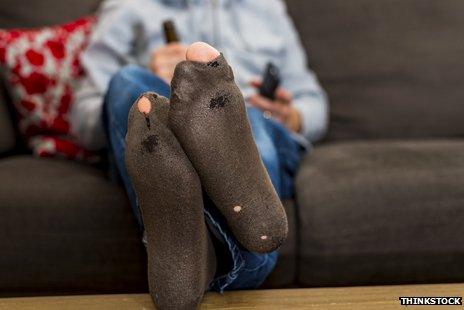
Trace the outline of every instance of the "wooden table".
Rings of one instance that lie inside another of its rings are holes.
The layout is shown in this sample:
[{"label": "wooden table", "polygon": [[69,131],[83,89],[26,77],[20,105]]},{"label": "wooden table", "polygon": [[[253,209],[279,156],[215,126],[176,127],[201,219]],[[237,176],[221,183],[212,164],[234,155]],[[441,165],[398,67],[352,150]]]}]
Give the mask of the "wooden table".
[{"label": "wooden table", "polygon": [[[354,309],[358,310],[371,309],[406,309],[411,307],[415,309],[424,307],[414,306],[400,306],[398,296],[451,296],[462,297],[464,293],[464,284],[446,284],[442,285],[420,285],[382,286],[339,288],[324,288],[242,291],[228,292],[223,295],[216,293],[208,293],[200,309],[330,309]],[[71,310],[78,309],[95,310],[108,309],[112,310],[141,309],[155,309],[148,294],[140,294],[136,295],[105,295],[83,296],[47,297],[17,298],[0,299],[0,309],[11,310]],[[426,305],[425,309],[437,308],[442,309],[459,309],[463,306],[445,306],[435,307]]]}]

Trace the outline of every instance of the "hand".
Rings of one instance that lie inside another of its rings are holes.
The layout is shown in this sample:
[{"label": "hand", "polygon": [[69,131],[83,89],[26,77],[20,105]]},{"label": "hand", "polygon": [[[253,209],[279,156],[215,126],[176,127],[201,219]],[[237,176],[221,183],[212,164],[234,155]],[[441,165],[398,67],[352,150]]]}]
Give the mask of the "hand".
[{"label": "hand", "polygon": [[[278,87],[275,92],[275,100],[271,100],[258,94],[252,95],[249,99],[249,103],[253,106],[263,111],[264,114],[274,118],[275,119],[280,122],[289,129],[297,133],[301,132],[301,119],[300,112],[293,106],[292,101],[292,97],[290,93],[286,90],[280,87]],[[261,87],[261,82],[257,80],[251,81],[251,85],[257,88]]]},{"label": "hand", "polygon": [[156,49],[152,52],[149,66],[150,70],[164,80],[169,84],[173,78],[174,70],[177,64],[182,61],[186,59],[186,55],[187,47],[181,44],[176,42],[177,43],[170,43]]}]

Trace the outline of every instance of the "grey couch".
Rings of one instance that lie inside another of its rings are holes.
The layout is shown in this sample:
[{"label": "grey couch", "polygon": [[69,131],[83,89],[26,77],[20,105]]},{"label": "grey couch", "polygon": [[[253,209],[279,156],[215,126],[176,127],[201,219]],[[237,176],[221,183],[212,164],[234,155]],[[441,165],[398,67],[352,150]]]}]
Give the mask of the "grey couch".
[{"label": "grey couch", "polygon": [[[297,179],[297,207],[286,201],[292,234],[281,252],[279,264],[266,283],[265,287],[321,286],[464,281],[464,126],[464,20],[461,13],[464,9],[464,2],[457,0],[306,0],[288,0],[288,6],[310,57],[310,63],[328,93],[331,104],[331,120],[328,138],[316,146],[302,163]],[[123,189],[109,181],[102,169],[62,160],[34,158],[19,148],[7,93],[1,93],[0,103],[0,296],[53,294],[139,292],[146,291],[145,253]],[[23,1],[3,0],[0,4],[0,28],[31,27],[64,22],[96,10],[99,0],[64,0]]]}]

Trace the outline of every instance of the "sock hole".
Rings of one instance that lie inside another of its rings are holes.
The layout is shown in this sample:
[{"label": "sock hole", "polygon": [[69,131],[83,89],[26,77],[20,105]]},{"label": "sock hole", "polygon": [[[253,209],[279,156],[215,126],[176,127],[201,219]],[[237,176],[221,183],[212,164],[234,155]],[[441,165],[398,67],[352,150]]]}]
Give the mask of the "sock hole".
[{"label": "sock hole", "polygon": [[229,96],[226,94],[222,94],[224,95],[220,95],[211,99],[210,102],[209,108],[211,109],[220,108],[224,107],[229,101]]},{"label": "sock hole", "polygon": [[158,144],[158,140],[159,140],[157,135],[151,135],[142,141],[142,145],[146,151],[150,153],[154,151],[155,148]]},{"label": "sock hole", "polygon": [[237,213],[241,211],[242,209],[242,207],[237,205],[238,206],[236,206],[232,209]]},{"label": "sock hole", "polygon": [[219,65],[218,61],[211,61],[213,62],[209,62],[207,65],[207,66],[211,67],[215,67],[214,68],[219,66]]}]

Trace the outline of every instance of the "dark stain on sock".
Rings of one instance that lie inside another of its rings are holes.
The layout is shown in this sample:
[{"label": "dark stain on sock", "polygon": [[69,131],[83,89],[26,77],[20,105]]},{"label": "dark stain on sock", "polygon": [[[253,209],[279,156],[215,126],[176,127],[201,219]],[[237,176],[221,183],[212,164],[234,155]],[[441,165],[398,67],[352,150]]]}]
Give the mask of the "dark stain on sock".
[{"label": "dark stain on sock", "polygon": [[144,96],[150,100],[152,101],[158,97],[159,96],[155,93],[151,92],[147,93],[145,93]]},{"label": "dark stain on sock", "polygon": [[145,118],[146,124],[148,128],[149,130],[151,126],[151,125],[149,116],[146,114],[145,113]]},{"label": "dark stain on sock", "polygon": [[218,61],[214,61],[207,63],[207,66],[216,68],[216,67],[220,66],[219,65]]},{"label": "dark stain on sock", "polygon": [[158,144],[158,140],[159,140],[157,135],[151,135],[142,141],[142,145],[146,151],[150,153],[154,151],[155,148]]},{"label": "dark stain on sock", "polygon": [[209,107],[210,109],[221,108],[225,106],[229,101],[229,96],[227,95],[220,95],[216,97],[215,97],[210,100],[210,104]]}]

